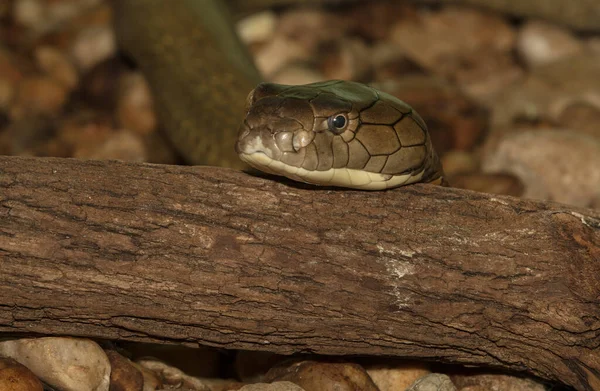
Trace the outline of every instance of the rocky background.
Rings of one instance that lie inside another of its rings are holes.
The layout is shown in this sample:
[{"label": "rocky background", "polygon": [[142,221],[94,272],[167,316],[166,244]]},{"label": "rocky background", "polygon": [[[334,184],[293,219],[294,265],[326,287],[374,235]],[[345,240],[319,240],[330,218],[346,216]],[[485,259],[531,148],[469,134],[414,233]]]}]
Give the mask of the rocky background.
[{"label": "rocky background", "polygon": [[[488,10],[470,6],[481,2],[473,0],[460,4],[451,1],[406,3],[395,1],[372,1],[329,6],[287,6],[248,13],[238,21],[238,30],[266,79],[280,83],[299,84],[334,78],[367,82],[408,102],[425,119],[452,186],[487,192],[548,200],[600,209],[600,6],[592,0],[572,1],[570,8],[536,6],[536,2],[487,1]],[[0,154],[108,159],[174,164],[183,162],[163,138],[148,85],[135,65],[118,55],[108,2],[103,0],[1,0],[0,9]],[[104,344],[67,338],[0,341],[0,390],[42,390],[41,378],[48,389],[72,390],[140,390],[175,389],[204,390],[327,390],[338,384],[341,390],[543,390],[552,387],[536,381],[495,374],[472,375],[461,369],[392,361],[316,362],[308,360],[287,363],[272,355],[245,352],[216,352],[208,350]],[[244,385],[256,381],[274,385]]]}]

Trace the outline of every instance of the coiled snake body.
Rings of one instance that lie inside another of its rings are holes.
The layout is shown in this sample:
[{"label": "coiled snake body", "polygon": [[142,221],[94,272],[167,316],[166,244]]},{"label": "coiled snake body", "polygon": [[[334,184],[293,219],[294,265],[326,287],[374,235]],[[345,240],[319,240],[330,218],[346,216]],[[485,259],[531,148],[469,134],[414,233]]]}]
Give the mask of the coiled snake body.
[{"label": "coiled snake body", "polygon": [[335,80],[298,86],[291,86],[263,83],[251,92],[247,100],[246,117],[240,129],[236,149],[242,160],[262,171],[313,184],[345,187],[369,190],[378,190],[396,187],[417,182],[431,182],[442,185],[443,174],[439,159],[432,146],[426,125],[418,114],[407,104],[392,96],[365,85],[347,81]]}]

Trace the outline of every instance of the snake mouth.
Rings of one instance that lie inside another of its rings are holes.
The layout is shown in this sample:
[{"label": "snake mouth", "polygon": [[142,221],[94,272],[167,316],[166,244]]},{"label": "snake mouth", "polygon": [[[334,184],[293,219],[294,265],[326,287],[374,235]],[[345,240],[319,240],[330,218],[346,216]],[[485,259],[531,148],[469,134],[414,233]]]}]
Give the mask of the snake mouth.
[{"label": "snake mouth", "polygon": [[396,187],[420,181],[423,177],[424,171],[399,175],[375,173],[360,170],[345,168],[332,168],[323,171],[311,170],[286,164],[281,161],[272,158],[262,152],[243,153],[239,153],[240,158],[251,166],[259,170],[270,174],[287,177],[293,180],[315,185],[324,186],[332,186],[350,188],[365,190],[382,190]]}]

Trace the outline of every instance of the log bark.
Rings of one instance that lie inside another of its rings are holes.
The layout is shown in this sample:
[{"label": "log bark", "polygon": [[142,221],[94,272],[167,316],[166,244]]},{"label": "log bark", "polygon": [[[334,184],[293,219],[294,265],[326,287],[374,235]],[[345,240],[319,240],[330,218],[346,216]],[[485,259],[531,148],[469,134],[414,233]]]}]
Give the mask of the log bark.
[{"label": "log bark", "polygon": [[529,373],[568,384],[579,390],[600,390],[600,213],[562,205],[418,184],[385,192],[368,192],[311,188],[257,177],[228,169],[54,159],[0,157],[0,333],[62,334],[121,340],[196,344],[235,349],[265,350],[285,354],[305,352],[333,355],[388,355],[499,367]]}]

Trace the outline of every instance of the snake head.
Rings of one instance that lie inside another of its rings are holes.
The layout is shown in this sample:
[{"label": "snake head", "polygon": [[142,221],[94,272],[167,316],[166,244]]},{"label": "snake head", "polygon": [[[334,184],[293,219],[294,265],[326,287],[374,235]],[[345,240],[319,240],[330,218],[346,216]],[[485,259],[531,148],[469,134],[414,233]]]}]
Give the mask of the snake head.
[{"label": "snake head", "polygon": [[391,96],[359,83],[334,80],[325,82],[294,86],[269,83],[260,83],[248,96],[246,106],[246,117],[239,131],[236,151],[242,160],[262,171],[317,185],[339,186],[366,189],[381,189],[410,183],[435,176],[435,170],[441,173],[437,157],[433,151],[424,122],[407,104]]}]

